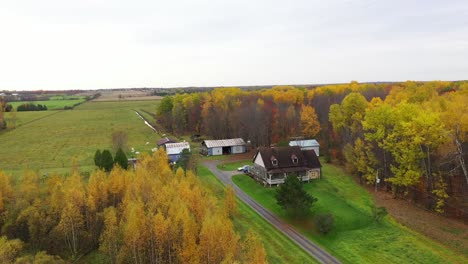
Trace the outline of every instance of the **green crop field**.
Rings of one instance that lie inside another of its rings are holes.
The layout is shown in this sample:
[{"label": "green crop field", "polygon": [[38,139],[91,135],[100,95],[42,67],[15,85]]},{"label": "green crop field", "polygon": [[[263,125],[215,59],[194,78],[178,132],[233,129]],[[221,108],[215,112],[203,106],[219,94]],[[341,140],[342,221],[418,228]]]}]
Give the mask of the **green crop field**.
[{"label": "green crop field", "polygon": [[[42,171],[42,173],[65,173],[70,171],[73,157],[82,170],[94,170],[93,156],[97,149],[112,149],[112,143],[111,136],[114,131],[122,130],[128,133],[128,146],[140,152],[148,152],[155,147],[155,142],[158,137],[133,111],[143,109],[154,112],[158,101],[126,101],[124,102],[87,102],[77,107],[73,110],[60,111],[22,112],[17,113],[17,128],[8,130],[0,134],[0,169],[18,176],[26,168]],[[12,114],[8,113],[7,120]]]},{"label": "green crop field", "polygon": [[[243,238],[249,229],[258,234],[263,244],[266,251],[269,263],[299,263],[318,263],[309,255],[288,238],[278,231],[248,206],[243,203],[242,201],[238,200],[238,213],[233,220],[236,229]],[[223,197],[224,193],[224,187],[220,181],[205,167],[200,166],[198,170],[198,175],[203,185],[213,192],[216,197]]]},{"label": "green crop field", "polygon": [[50,110],[55,110],[64,109],[67,105],[67,107],[71,107],[75,105],[76,104],[81,103],[85,101],[84,97],[78,99],[74,99],[58,100],[60,99],[55,100],[37,101],[28,101],[8,102],[16,109],[19,105],[28,103],[46,105],[49,111]]},{"label": "green crop field", "polygon": [[[444,246],[400,225],[388,217],[381,223],[377,223],[372,219],[371,207],[374,203],[369,193],[357,184],[340,169],[334,166],[325,164],[323,168],[323,178],[304,185],[305,190],[319,200],[313,206],[312,214],[308,219],[301,221],[292,221],[276,203],[274,196],[276,187],[265,188],[246,175],[236,175],[233,179],[235,183],[258,202],[293,225],[310,239],[317,242],[342,261],[346,263],[467,263],[467,258],[450,250]],[[312,217],[318,213],[330,213],[334,216],[335,222],[332,232],[327,235],[322,235],[315,231],[315,227]]]}]

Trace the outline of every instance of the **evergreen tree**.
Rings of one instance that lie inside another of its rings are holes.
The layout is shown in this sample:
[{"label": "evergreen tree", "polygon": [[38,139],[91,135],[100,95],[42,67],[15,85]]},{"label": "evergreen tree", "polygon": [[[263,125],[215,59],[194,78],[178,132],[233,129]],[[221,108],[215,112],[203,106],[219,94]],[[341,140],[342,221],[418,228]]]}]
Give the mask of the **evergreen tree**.
[{"label": "evergreen tree", "polygon": [[102,163],[102,154],[100,150],[98,149],[95,154],[94,157],[94,162],[96,166],[102,169],[103,168]]},{"label": "evergreen tree", "polygon": [[116,153],[115,157],[114,158],[114,164],[118,164],[121,168],[126,169],[128,168],[128,161],[127,157],[121,148],[119,148]]},{"label": "evergreen tree", "polygon": [[291,175],[286,178],[285,183],[278,188],[275,196],[278,205],[279,205],[294,217],[301,217],[306,215],[310,212],[310,208],[317,199],[313,197],[304,190],[302,182],[294,175]]},{"label": "evergreen tree", "polygon": [[112,156],[112,155],[109,150],[104,150],[102,153],[101,160],[102,168],[107,172],[111,171],[113,167],[114,163]]},{"label": "evergreen tree", "polygon": [[180,155],[180,157],[176,164],[176,168],[182,168],[185,172],[188,168],[189,162],[191,157],[191,153],[189,149],[183,149]]}]

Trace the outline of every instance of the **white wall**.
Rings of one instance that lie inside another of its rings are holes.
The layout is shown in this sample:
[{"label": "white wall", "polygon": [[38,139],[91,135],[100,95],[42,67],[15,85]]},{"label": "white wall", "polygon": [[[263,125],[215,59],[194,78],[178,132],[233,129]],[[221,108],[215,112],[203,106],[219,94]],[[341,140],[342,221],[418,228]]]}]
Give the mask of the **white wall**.
[{"label": "white wall", "polygon": [[233,154],[244,153],[244,147],[240,146],[233,146],[232,149],[233,153],[232,151]]},{"label": "white wall", "polygon": [[212,155],[222,155],[222,147],[217,147],[219,148],[212,148]]},{"label": "white wall", "polygon": [[262,167],[265,168],[265,165],[262,158],[260,153],[257,154],[259,155],[257,155],[255,160],[254,163],[257,164]]}]

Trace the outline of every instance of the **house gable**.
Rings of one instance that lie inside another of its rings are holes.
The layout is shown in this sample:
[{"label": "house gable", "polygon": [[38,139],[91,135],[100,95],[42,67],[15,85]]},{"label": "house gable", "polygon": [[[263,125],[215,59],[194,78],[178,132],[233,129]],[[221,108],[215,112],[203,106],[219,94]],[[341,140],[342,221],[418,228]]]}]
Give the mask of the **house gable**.
[{"label": "house gable", "polygon": [[255,156],[254,160],[254,164],[256,164],[264,168],[265,168],[265,163],[264,165],[263,159],[260,152],[257,152],[259,153]]}]

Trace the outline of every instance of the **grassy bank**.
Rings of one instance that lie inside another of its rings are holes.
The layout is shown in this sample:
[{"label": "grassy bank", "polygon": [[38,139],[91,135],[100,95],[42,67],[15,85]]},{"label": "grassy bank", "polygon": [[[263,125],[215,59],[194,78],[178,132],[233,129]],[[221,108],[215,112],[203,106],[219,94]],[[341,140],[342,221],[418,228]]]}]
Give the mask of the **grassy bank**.
[{"label": "grassy bank", "polygon": [[[300,221],[295,221],[288,217],[276,203],[274,196],[276,187],[265,188],[245,175],[238,175],[233,178],[235,183],[258,202],[293,225],[310,239],[317,242],[323,246],[330,252],[344,262],[349,263],[466,263],[467,259],[463,256],[457,254],[442,245],[404,227],[400,225],[391,219],[386,219],[381,223],[377,223],[372,219],[371,207],[374,201],[367,191],[357,184],[340,169],[331,165],[325,164],[323,168],[323,179],[304,185],[305,190],[319,200],[313,206],[312,215],[307,219]],[[325,236],[318,233],[313,222],[313,216],[319,213],[330,213],[334,216],[335,222],[332,232]]]},{"label": "grassy bank", "polygon": [[[234,219],[234,224],[237,232],[238,231],[243,238],[249,229],[250,229],[259,235],[260,238],[264,245],[268,258],[269,263],[317,263],[313,258],[296,245],[288,238],[278,231],[255,212],[241,201],[238,199],[238,213]],[[205,167],[199,167],[198,175],[201,181],[211,192],[218,197],[222,197],[224,194],[224,187],[220,181]]]}]

